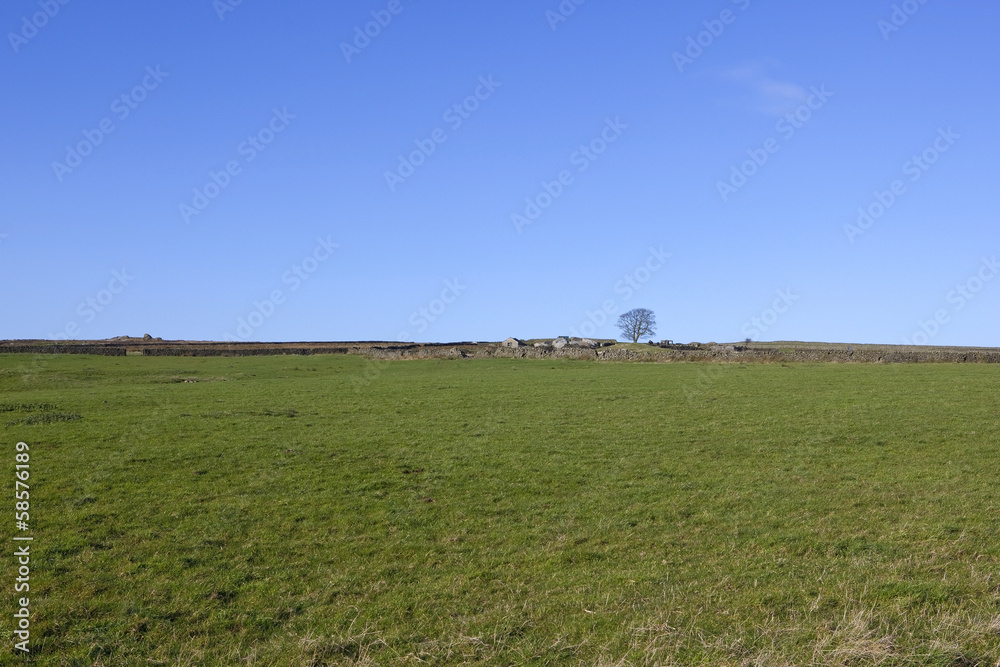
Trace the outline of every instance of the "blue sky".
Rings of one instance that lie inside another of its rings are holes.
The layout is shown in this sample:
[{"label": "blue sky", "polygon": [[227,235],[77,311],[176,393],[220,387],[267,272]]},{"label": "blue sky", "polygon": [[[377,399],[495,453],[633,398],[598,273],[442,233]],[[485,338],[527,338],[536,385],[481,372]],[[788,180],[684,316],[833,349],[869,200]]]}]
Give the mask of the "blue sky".
[{"label": "blue sky", "polygon": [[381,0],[345,3],[186,0],[103,5],[70,0],[10,0],[0,9],[3,147],[0,157],[0,279],[4,287],[0,338],[102,338],[129,334],[205,340],[491,340],[579,334],[614,338],[617,314],[638,306],[656,311],[659,337],[681,341],[792,340],[992,346],[1000,344],[997,209],[1000,144],[1000,80],[991,72],[1000,55],[1000,6],[987,0],[811,3],[751,0],[700,2],[511,1],[500,3],[441,3]]}]

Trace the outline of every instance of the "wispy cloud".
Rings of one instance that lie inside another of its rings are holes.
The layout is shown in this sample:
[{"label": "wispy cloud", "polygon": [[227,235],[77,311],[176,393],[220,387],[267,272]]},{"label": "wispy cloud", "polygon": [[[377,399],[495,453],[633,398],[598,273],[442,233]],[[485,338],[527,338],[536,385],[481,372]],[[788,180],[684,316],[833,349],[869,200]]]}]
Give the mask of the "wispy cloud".
[{"label": "wispy cloud", "polygon": [[745,96],[740,99],[740,104],[749,110],[777,117],[789,113],[808,99],[809,93],[806,89],[794,83],[777,79],[771,75],[770,71],[781,68],[781,64],[773,59],[763,59],[742,64],[736,67],[718,72],[720,77],[737,85],[745,90]]}]

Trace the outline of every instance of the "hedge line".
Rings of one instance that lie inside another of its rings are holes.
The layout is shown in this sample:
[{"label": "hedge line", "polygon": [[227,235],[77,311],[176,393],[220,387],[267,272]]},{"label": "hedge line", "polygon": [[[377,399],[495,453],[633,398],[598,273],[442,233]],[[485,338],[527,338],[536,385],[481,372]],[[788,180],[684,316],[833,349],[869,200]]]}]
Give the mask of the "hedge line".
[{"label": "hedge line", "polygon": [[282,355],[297,355],[302,356],[320,354],[345,354],[349,352],[349,348],[343,347],[309,347],[299,348],[277,347],[255,347],[251,348],[218,346],[219,347],[193,347],[180,346],[176,347],[143,347],[142,356],[179,356],[202,357],[216,356],[233,357]]},{"label": "hedge line", "polygon": [[122,346],[90,345],[56,345],[6,345],[0,346],[0,354],[6,353],[15,354],[86,354],[108,356],[126,356],[126,348]]}]

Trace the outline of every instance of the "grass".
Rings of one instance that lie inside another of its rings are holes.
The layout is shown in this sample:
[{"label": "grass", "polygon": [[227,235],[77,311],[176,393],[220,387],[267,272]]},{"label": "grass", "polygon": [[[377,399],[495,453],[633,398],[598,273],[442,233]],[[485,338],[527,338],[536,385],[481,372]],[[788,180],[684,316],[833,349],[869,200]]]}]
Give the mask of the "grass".
[{"label": "grass", "polygon": [[[18,439],[31,444],[33,663],[52,665],[584,664],[589,665],[994,665],[1000,658],[1000,487],[997,482],[1000,369],[985,365],[778,365],[622,364],[542,360],[407,361],[379,364],[374,374],[355,356],[224,358],[102,358],[74,356],[0,357],[0,430],[11,462]],[[12,603],[1,621],[10,637]],[[79,415],[72,422],[43,415]]]}]

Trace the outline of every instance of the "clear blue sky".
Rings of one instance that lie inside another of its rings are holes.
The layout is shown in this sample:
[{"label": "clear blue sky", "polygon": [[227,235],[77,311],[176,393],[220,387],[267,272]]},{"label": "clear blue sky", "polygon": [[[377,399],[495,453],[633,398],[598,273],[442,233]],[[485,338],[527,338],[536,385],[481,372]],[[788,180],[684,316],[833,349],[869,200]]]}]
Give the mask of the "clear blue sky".
[{"label": "clear blue sky", "polygon": [[5,98],[0,108],[0,279],[4,288],[0,338],[101,338],[129,334],[191,339],[457,341],[582,334],[614,338],[616,314],[637,306],[656,311],[659,337],[681,341],[794,340],[1000,346],[1000,279],[994,279],[1000,170],[999,4],[985,0],[815,3],[751,0],[700,2],[581,2],[536,1],[435,3],[424,0],[274,3],[220,0],[96,4],[73,0],[9,0],[0,11],[0,70]]}]

